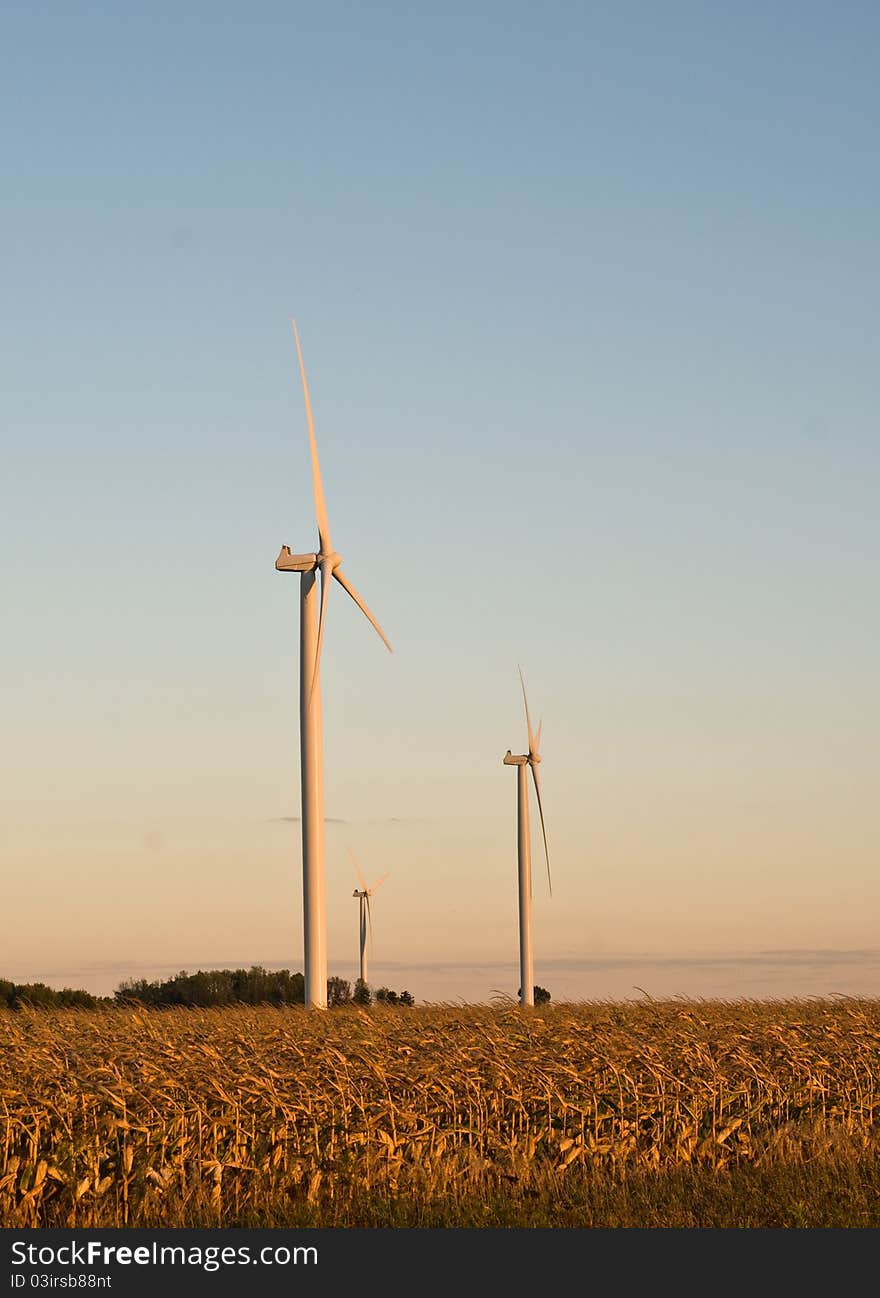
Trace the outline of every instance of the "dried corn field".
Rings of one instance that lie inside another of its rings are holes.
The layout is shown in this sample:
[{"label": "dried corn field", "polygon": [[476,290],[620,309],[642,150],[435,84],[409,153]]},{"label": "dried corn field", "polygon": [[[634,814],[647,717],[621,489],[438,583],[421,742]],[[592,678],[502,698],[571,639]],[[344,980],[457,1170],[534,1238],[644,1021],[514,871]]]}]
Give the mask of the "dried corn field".
[{"label": "dried corn field", "polygon": [[841,1148],[874,1157],[880,1104],[880,1001],[843,999],[796,1001],[577,1003],[536,1009],[449,1006],[309,1013],[299,1008],[135,1011],[121,1008],[0,1013],[0,1226],[34,1226],[347,1224],[347,1213],[357,1202],[462,1203],[480,1198],[557,1199],[582,1178],[614,1178],[697,1165],[718,1175],[726,1169],[828,1160]]}]

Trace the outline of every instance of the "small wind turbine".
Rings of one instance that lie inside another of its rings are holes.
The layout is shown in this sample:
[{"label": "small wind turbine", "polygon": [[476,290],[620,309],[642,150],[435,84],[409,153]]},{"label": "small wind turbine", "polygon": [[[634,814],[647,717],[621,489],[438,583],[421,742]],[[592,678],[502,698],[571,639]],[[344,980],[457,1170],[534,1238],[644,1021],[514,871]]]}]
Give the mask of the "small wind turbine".
[{"label": "small wind turbine", "polygon": [[[331,576],[340,583],[374,627],[390,652],[392,648],[371,612],[341,570],[342,557],[333,550],[320,471],[308,388],[296,322],[292,321],[304,397],[310,447],[314,500],[318,527],[319,553],[292,555],[289,546],[282,546],[275,564],[276,570],[300,573],[300,721],[305,1005],[310,1008],[327,1008],[326,912],[320,659],[325,627],[326,608]],[[316,572],[321,576],[320,615],[318,611]]]},{"label": "small wind turbine", "polygon": [[536,735],[532,730],[525,688],[521,669],[519,669],[526,714],[528,738],[528,754],[514,756],[509,748],[503,760],[503,764],[517,766],[518,881],[520,946],[520,1005],[534,1006],[534,981],[531,912],[531,870],[527,767],[531,768],[540,817],[547,864],[548,884],[552,896],[549,859],[537,768],[541,758],[538,751],[541,732],[541,722]]},{"label": "small wind turbine", "polygon": [[388,876],[387,872],[378,879],[372,886],[368,887],[353,854],[349,848],[349,853],[361,888],[353,891],[353,897],[359,898],[359,979],[365,986],[367,982],[367,938],[369,929],[369,942],[372,950],[372,929],[370,899],[372,895]]}]

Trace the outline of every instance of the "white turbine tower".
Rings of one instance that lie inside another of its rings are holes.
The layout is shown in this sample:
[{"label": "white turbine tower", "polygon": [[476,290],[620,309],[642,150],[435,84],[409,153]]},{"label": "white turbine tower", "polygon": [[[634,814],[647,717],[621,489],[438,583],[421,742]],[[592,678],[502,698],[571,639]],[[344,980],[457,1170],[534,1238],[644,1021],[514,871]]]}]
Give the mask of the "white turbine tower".
[{"label": "white turbine tower", "polygon": [[[340,583],[374,627],[390,652],[391,646],[372,614],[341,570],[342,557],[333,550],[320,471],[310,400],[298,331],[292,320],[305,404],[310,446],[314,501],[318,527],[318,553],[292,554],[288,545],[282,546],[275,564],[276,570],[300,573],[300,721],[305,1005],[310,1008],[326,1008],[327,1002],[326,914],[320,660],[331,576]],[[320,612],[316,584],[316,572],[321,576]]]},{"label": "white turbine tower", "polygon": [[538,749],[540,744],[541,722],[536,735],[532,729],[521,668],[519,671],[525,707],[528,737],[528,754],[514,756],[509,748],[503,759],[503,764],[517,766],[518,882],[520,954],[520,1005],[534,1006],[534,980],[532,938],[532,910],[531,867],[527,767],[531,769],[534,783],[540,817],[547,864],[548,884],[552,896],[549,859],[537,767],[541,759]]},{"label": "white turbine tower", "polygon": [[367,982],[367,939],[369,930],[369,942],[372,949],[372,929],[370,899],[372,895],[388,877],[387,871],[370,888],[366,883],[353,854],[349,848],[349,853],[361,888],[354,890],[352,895],[359,899],[359,979],[365,986]]}]

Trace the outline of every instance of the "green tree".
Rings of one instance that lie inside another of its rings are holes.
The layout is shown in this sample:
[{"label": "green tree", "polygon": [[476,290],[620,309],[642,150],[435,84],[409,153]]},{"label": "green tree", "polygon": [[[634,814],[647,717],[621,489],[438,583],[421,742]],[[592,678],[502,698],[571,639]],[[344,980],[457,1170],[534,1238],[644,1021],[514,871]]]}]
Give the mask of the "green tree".
[{"label": "green tree", "polygon": [[61,1006],[70,1007],[93,1008],[97,1005],[98,1001],[96,997],[84,990],[65,987],[58,992],[58,1002]]},{"label": "green tree", "polygon": [[58,997],[56,992],[46,984],[39,982],[30,984],[18,985],[16,989],[16,1003],[42,1007],[50,1007],[58,1004]]},{"label": "green tree", "polygon": [[327,1002],[329,1008],[350,1004],[352,1000],[352,991],[350,981],[334,976],[327,979]]},{"label": "green tree", "polygon": [[[534,1005],[550,1002],[551,998],[550,992],[546,989],[534,984],[533,991]],[[517,992],[517,999],[522,995],[521,987]]]},{"label": "green tree", "polygon": [[193,975],[184,970],[166,981],[128,980],[120,984],[113,997],[117,1003],[139,1002],[150,1005],[211,1006],[241,1003],[254,1005],[263,1004],[303,1004],[305,999],[304,975],[298,972],[291,974],[290,970],[268,971],[259,965],[248,969],[199,971]]},{"label": "green tree", "polygon": [[25,1005],[44,1008],[63,1007],[77,1007],[92,1008],[98,1003],[96,998],[85,990],[66,987],[58,991],[41,982],[28,984],[16,984],[8,980],[0,980],[0,1004],[15,1009]]}]

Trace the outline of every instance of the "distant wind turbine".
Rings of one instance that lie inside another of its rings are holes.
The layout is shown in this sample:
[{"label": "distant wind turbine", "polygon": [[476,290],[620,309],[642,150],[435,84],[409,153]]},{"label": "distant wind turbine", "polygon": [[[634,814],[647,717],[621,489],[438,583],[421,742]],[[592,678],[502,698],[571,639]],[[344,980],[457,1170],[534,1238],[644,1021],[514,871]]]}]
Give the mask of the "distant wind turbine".
[{"label": "distant wind turbine", "polygon": [[548,885],[552,896],[549,859],[537,767],[541,759],[539,752],[541,722],[535,735],[532,728],[522,672],[519,668],[525,708],[528,737],[528,754],[514,756],[509,748],[502,764],[517,766],[518,879],[520,947],[520,1005],[534,1006],[534,979],[532,937],[532,909],[531,868],[527,768],[531,768],[541,822],[548,876]]},{"label": "distant wind turbine", "polygon": [[[392,648],[378,623],[341,569],[342,558],[332,547],[315,437],[309,393],[296,322],[292,322],[304,397],[310,448],[314,501],[318,527],[319,552],[293,555],[287,545],[282,546],[274,567],[280,571],[300,573],[300,718],[305,1005],[310,1008],[326,1008],[327,1002],[326,912],[320,659],[325,627],[326,609],[331,577],[338,581],[369,620],[390,652]],[[316,572],[321,576],[320,614],[318,608]]]},{"label": "distant wind turbine", "polygon": [[369,942],[372,949],[372,928],[370,899],[372,895],[388,877],[387,871],[370,888],[366,883],[353,853],[349,848],[349,852],[361,889],[355,889],[352,895],[359,898],[359,980],[366,985],[367,981],[367,938],[369,929]]}]

